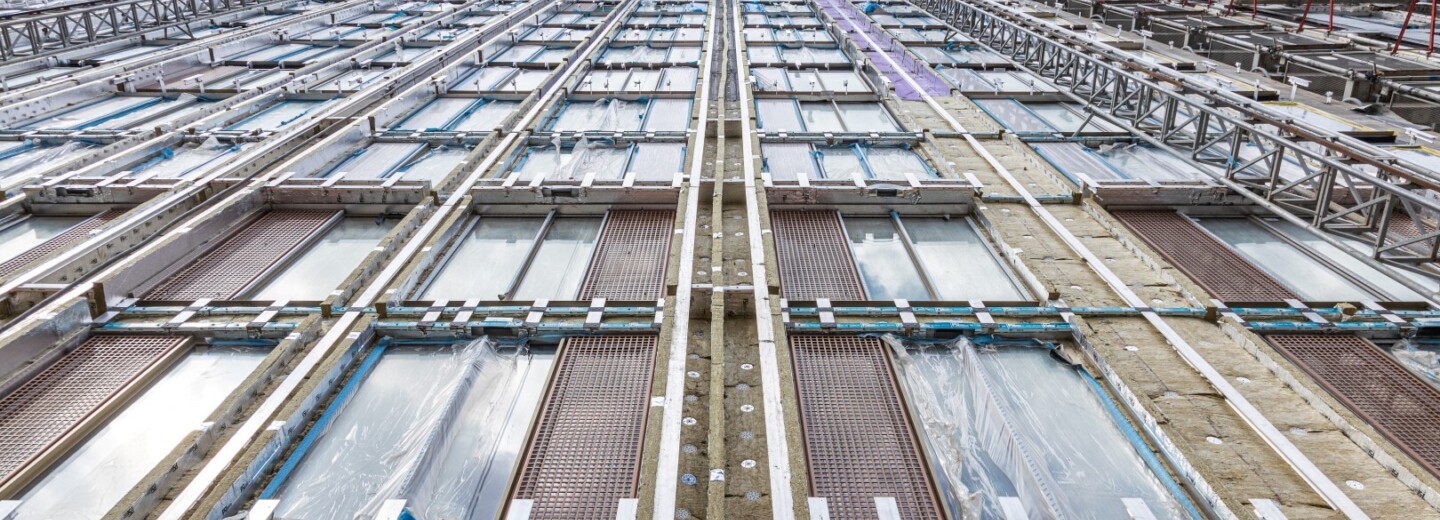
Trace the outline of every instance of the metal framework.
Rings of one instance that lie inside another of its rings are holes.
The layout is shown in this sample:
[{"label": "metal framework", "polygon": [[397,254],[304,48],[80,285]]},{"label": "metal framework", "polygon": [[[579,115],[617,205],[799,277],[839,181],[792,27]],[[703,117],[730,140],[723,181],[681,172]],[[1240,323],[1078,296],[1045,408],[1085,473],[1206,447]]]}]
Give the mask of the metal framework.
[{"label": "metal framework", "polygon": [[[1147,140],[1185,152],[1193,160],[1218,167],[1213,176],[1260,204],[1318,229],[1360,238],[1372,245],[1371,257],[1400,264],[1440,261],[1440,230],[1426,221],[1440,214],[1440,204],[1425,197],[1424,191],[1440,191],[1440,177],[1353,139],[1320,130],[1235,95],[1185,79],[1178,73],[1115,55],[1066,30],[1045,26],[1004,6],[981,0],[985,7],[958,0],[938,0],[923,4],[934,14],[948,20],[965,33],[1087,101],[1090,120],[1097,117],[1133,125]],[[1414,223],[1412,233],[1397,232],[1399,219]]]},{"label": "metal framework", "polygon": [[200,20],[206,17],[273,2],[273,0],[131,0],[10,20],[0,21],[0,59],[37,55],[45,52],[166,27],[174,27],[188,37],[194,36],[187,23]]}]

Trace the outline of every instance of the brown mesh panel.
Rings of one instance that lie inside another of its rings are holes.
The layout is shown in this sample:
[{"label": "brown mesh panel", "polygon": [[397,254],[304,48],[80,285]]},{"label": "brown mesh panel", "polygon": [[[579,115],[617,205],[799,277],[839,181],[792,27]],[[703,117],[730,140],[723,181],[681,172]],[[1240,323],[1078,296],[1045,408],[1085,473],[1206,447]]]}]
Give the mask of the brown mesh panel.
[{"label": "brown mesh panel", "polygon": [[794,300],[810,300],[818,298],[827,298],[839,300],[862,300],[865,296],[837,215],[828,211],[777,211],[772,213],[771,220],[778,258],[782,297]]},{"label": "brown mesh panel", "polygon": [[1211,236],[1187,218],[1173,211],[1116,211],[1111,214],[1164,257],[1166,261],[1180,269],[1215,298],[1224,301],[1246,301],[1265,302],[1299,298],[1292,291]]},{"label": "brown mesh panel", "polygon": [[790,338],[812,494],[827,499],[831,519],[874,519],[878,514],[874,499],[878,497],[895,497],[902,519],[940,519],[939,507],[912,427],[901,399],[885,349],[879,339],[838,336],[794,336]]},{"label": "brown mesh panel", "polygon": [[0,400],[0,481],[8,479],[12,473],[30,461],[169,352],[185,343],[187,338],[170,336],[94,336]]},{"label": "brown mesh panel", "polygon": [[0,277],[11,275],[27,265],[55,252],[82,241],[87,238],[90,232],[106,224],[124,214],[126,210],[112,210],[83,221],[67,230],[0,264]]},{"label": "brown mesh panel", "polygon": [[338,212],[331,211],[292,211],[284,210],[267,213],[162,283],[145,295],[145,299],[191,301],[203,298],[224,299],[232,298],[271,266],[282,259]]},{"label": "brown mesh panel", "polygon": [[1405,369],[1369,341],[1353,336],[1318,335],[1271,335],[1265,337],[1270,344],[1348,407],[1434,475],[1440,476],[1440,392]]},{"label": "brown mesh panel", "polygon": [[580,294],[581,299],[602,298],[624,300],[654,300],[662,297],[670,243],[673,232],[674,213],[670,211],[614,211],[609,214]]},{"label": "brown mesh panel", "polygon": [[567,339],[561,348],[560,357],[537,423],[528,445],[513,498],[534,500],[530,519],[615,519],[619,500],[635,497],[641,449],[646,419],[656,343],[655,336],[605,336]]}]

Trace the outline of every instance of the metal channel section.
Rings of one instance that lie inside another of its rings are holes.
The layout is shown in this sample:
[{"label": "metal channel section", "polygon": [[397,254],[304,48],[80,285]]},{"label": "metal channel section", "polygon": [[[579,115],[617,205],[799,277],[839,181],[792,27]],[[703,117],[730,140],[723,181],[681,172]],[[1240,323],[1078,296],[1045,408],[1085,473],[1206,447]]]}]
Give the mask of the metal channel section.
[{"label": "metal channel section", "polygon": [[1156,250],[1170,263],[1179,268],[1214,297],[1222,301],[1239,302],[1276,302],[1300,298],[1271,276],[1259,269],[1184,216],[1174,211],[1156,210],[1152,211],[1113,211],[1112,215]]},{"label": "metal channel section", "polygon": [[936,500],[936,492],[907,411],[903,405],[886,349],[878,338],[797,335],[789,338],[793,358],[812,496],[827,499],[830,518],[838,520],[877,517],[876,498],[893,498],[903,519],[942,519],[941,509]]},{"label": "metal channel section", "polygon": [[615,519],[621,500],[636,498],[641,449],[649,406],[649,396],[657,339],[652,336],[610,336],[573,338],[565,340],[536,425],[527,446],[512,498],[532,501],[529,519]]},{"label": "metal channel section", "polygon": [[621,300],[653,300],[662,297],[674,223],[674,211],[612,211],[608,215],[580,293],[582,299],[603,298]]},{"label": "metal channel section", "polygon": [[145,373],[163,369],[163,361],[178,352],[188,339],[174,336],[101,336],[91,337],[0,400],[0,481],[8,487],[18,471],[35,462],[38,457],[66,435],[84,435],[75,429],[106,402],[117,397]]},{"label": "metal channel section", "polygon": [[1440,391],[1415,376],[1367,340],[1351,335],[1267,335],[1266,340],[1287,359],[1298,366],[1333,396],[1362,418],[1433,475],[1440,476],[1440,438],[1436,429],[1440,422]]},{"label": "metal channel section", "polygon": [[106,224],[125,213],[125,210],[111,210],[86,220],[20,254],[15,257],[0,263],[0,276],[5,276],[37,260],[80,241],[89,236],[90,232]]},{"label": "metal channel section", "polygon": [[329,211],[298,211],[280,210],[267,213],[147,293],[144,299],[193,301],[201,298],[226,299],[234,297],[255,281],[335,218],[339,212]]},{"label": "metal channel section", "polygon": [[781,279],[781,296],[787,299],[802,300],[825,298],[840,300],[859,300],[865,297],[858,273],[848,252],[849,246],[836,213],[829,211],[774,211],[771,216]]},{"label": "metal channel section", "polygon": [[[1151,310],[1141,313],[1147,322],[1165,337],[1172,347],[1214,387],[1249,425],[1334,509],[1349,518],[1370,518],[1354,502],[1237,389],[1157,313]],[[1147,303],[1108,267],[1103,260],[1091,251],[1012,174],[972,135],[910,76],[907,71],[886,54],[880,54],[895,70],[954,131],[961,133],[968,146],[980,156],[1022,199],[1027,207],[1072,251],[1076,252],[1105,283],[1131,307],[1148,308]],[[959,6],[970,6],[955,0],[938,0],[953,11]],[[1006,11],[1006,7],[997,4],[992,7],[998,11]],[[860,35],[868,40],[869,36],[863,30]],[[954,19],[940,12],[941,17]]]}]

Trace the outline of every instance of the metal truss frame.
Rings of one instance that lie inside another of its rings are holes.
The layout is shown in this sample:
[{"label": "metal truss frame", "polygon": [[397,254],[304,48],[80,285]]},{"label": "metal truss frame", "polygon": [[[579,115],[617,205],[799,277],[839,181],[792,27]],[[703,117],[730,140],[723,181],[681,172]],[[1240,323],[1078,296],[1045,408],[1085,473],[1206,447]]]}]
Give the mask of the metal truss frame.
[{"label": "metal truss frame", "polygon": [[933,14],[954,24],[960,31],[1087,101],[1090,123],[1096,116],[1129,123],[1149,141],[1186,152],[1193,161],[1216,166],[1216,178],[1277,213],[1287,214],[1318,229],[1363,240],[1371,245],[1369,256],[1384,261],[1405,264],[1440,261],[1440,230],[1433,222],[1440,214],[1440,199],[1425,196],[1440,191],[1440,177],[1373,148],[1366,149],[1338,135],[1307,126],[1281,114],[1225,97],[1225,93],[1197,84],[1172,71],[1163,71],[1115,55],[1091,41],[1029,22],[1024,16],[984,0],[985,8],[960,0],[927,0],[920,4]]},{"label": "metal truss frame", "polygon": [[188,36],[194,36],[185,23],[228,12],[269,3],[274,0],[130,0],[80,9],[61,11],[17,19],[0,21],[0,59],[6,60],[23,56],[32,56],[51,51],[128,35],[173,25]]}]

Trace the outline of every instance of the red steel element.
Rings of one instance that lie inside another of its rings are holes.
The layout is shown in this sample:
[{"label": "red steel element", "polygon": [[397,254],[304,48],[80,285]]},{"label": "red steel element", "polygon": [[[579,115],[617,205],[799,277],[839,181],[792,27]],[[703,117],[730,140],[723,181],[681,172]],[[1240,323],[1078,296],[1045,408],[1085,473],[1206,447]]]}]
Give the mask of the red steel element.
[{"label": "red steel element", "polygon": [[[1391,49],[1391,53],[1396,54],[1403,40],[1406,30],[1416,8],[1419,0],[1412,0],[1410,3],[1395,42]],[[1433,30],[1432,32],[1432,40],[1433,38]]]},{"label": "red steel element", "polygon": [[82,241],[92,231],[106,224],[124,214],[126,210],[111,210],[81,222],[65,231],[0,264],[0,276],[5,276],[13,273],[21,268],[50,254]]},{"label": "red steel element", "polygon": [[201,298],[224,299],[232,298],[294,250],[339,212],[331,211],[302,211],[278,210],[267,213],[147,293],[144,299],[193,301]]},{"label": "red steel element", "polygon": [[874,519],[878,514],[875,497],[894,497],[902,519],[941,519],[940,507],[910,419],[901,399],[885,348],[878,339],[840,336],[802,336],[790,337],[812,495],[827,498],[831,519]]},{"label": "red steel element", "polygon": [[636,497],[641,449],[647,416],[656,342],[655,336],[605,336],[567,339],[561,347],[559,360],[522,463],[513,498],[534,500],[529,518],[533,520],[552,519],[577,519],[614,520],[620,499]]},{"label": "red steel element", "polygon": [[8,480],[15,472],[30,462],[148,369],[187,342],[187,338],[172,336],[93,336],[0,400],[0,481]]},{"label": "red steel element", "polygon": [[782,297],[793,300],[809,300],[819,298],[829,298],[839,300],[859,300],[864,298],[864,292],[853,262],[849,255],[849,247],[836,214],[828,211],[777,211],[772,213],[771,219],[778,259]]},{"label": "red steel element", "polygon": [[663,297],[669,249],[674,227],[674,213],[670,211],[614,211],[609,214],[580,293],[581,299],[603,298],[621,300],[653,300]]},{"label": "red steel element", "polygon": [[1303,32],[1305,25],[1313,0],[1307,0],[1298,25],[1296,32],[1298,34]]},{"label": "red steel element", "polygon": [[1440,476],[1440,416],[1440,392],[1404,368],[1373,344],[1356,336],[1334,335],[1266,335],[1269,343],[1304,371],[1338,400],[1353,411],[1433,475]]},{"label": "red steel element", "polygon": [[1159,253],[1170,263],[1180,269],[1214,297],[1222,301],[1243,302],[1275,302],[1299,298],[1293,292],[1210,235],[1189,219],[1173,211],[1116,211],[1111,214]]}]

